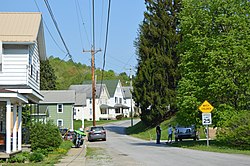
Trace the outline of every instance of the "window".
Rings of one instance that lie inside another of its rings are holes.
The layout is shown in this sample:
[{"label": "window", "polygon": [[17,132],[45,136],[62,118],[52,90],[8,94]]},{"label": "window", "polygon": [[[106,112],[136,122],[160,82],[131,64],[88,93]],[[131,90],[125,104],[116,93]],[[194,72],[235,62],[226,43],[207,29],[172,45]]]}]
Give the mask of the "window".
[{"label": "window", "polygon": [[63,120],[62,119],[58,119],[57,122],[57,126],[59,127],[63,127]]},{"label": "window", "polygon": [[33,64],[32,66],[33,62],[32,64],[33,59],[31,54],[29,54],[29,59],[30,71],[30,75],[32,78],[33,70]]},{"label": "window", "polygon": [[119,103],[122,104],[122,98],[119,98]]},{"label": "window", "polygon": [[57,113],[63,113],[63,104],[58,104],[57,107]]},{"label": "window", "polygon": [[116,114],[120,114],[120,108],[116,108],[115,111]]},{"label": "window", "polygon": [[125,98],[124,100],[124,104],[126,104],[127,103]]},{"label": "window", "polygon": [[118,98],[116,96],[115,98],[115,103],[117,103],[118,102]]},{"label": "window", "polygon": [[107,109],[101,109],[101,114],[107,114]]},{"label": "window", "polygon": [[[2,54],[0,50],[0,73],[2,71]],[[0,46],[1,47],[1,46]],[[1,49],[1,48],[0,48]]]},{"label": "window", "polygon": [[91,104],[92,103],[92,99],[91,98],[89,103]]},{"label": "window", "polygon": [[38,82],[38,74],[39,74],[37,70],[36,75],[36,82]]}]

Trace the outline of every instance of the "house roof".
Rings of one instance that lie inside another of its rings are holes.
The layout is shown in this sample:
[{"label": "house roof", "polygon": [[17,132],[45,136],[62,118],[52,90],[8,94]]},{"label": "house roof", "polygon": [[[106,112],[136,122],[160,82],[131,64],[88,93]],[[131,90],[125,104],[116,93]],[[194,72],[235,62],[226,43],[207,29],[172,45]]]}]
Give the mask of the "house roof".
[{"label": "house roof", "polygon": [[66,103],[70,103],[74,104],[75,102],[75,91],[73,90],[53,90],[49,91],[40,91],[43,96],[44,96],[44,100],[39,102],[39,104],[49,104],[60,103],[62,104]]},{"label": "house roof", "polygon": [[76,91],[75,98],[75,106],[86,106],[86,93],[77,93]]},{"label": "house roof", "polygon": [[125,100],[126,99],[130,99],[132,97],[131,90],[130,92],[131,87],[127,87],[129,86],[125,87],[122,87],[122,88],[124,95]]},{"label": "house roof", "polygon": [[3,41],[8,42],[6,41],[14,42],[12,41],[21,42],[35,42],[38,35],[38,31],[40,26],[41,18],[41,13],[22,13],[12,12],[14,13],[8,12],[2,12],[4,13],[0,13],[0,40]]},{"label": "house roof", "polygon": [[[104,80],[103,79],[102,84],[105,84],[108,90],[110,97],[114,97],[115,91],[119,82],[119,80]],[[84,81],[83,84],[91,84],[91,81]],[[101,84],[101,81],[97,81],[97,84]]]},{"label": "house roof", "polygon": [[45,59],[46,57],[45,45],[43,28],[42,21],[42,17],[41,13],[35,12],[0,12],[0,40],[4,43],[27,43],[31,44],[37,41],[38,41],[40,55],[42,59]]},{"label": "house roof", "polygon": [[[71,90],[75,90],[77,94],[78,93],[84,93],[86,94],[86,98],[92,98],[92,84],[86,84],[82,85],[72,85],[68,88]],[[99,98],[100,96],[100,92],[101,86],[100,84],[96,84],[96,97]],[[105,88],[104,86],[106,85],[102,85],[103,87],[101,88]]]}]

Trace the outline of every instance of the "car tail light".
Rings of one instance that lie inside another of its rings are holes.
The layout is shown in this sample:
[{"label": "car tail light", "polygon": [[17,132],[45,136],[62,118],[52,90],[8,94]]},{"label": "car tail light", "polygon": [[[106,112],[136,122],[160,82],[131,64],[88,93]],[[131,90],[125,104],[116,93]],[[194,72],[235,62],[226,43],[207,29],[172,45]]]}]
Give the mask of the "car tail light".
[{"label": "car tail light", "polygon": [[101,133],[106,134],[106,131],[104,130],[101,131],[103,132]]}]

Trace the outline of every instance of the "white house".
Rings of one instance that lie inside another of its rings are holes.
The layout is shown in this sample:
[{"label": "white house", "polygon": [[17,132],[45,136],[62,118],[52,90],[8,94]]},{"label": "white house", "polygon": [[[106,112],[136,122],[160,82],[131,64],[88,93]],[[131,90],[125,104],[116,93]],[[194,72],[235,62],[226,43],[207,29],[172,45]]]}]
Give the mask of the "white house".
[{"label": "white house", "polygon": [[125,112],[125,115],[129,116],[127,117],[131,116],[131,112],[133,112],[133,116],[134,114],[138,114],[138,111],[136,107],[135,108],[135,103],[133,99],[132,98],[131,87],[125,86],[127,87],[122,87],[122,89],[124,93],[123,92],[124,96],[124,100],[123,104],[128,107],[129,107],[129,112]]},{"label": "white house", "polygon": [[[21,144],[22,142],[22,104],[37,103],[44,98],[40,93],[40,61],[45,60],[46,56],[44,36],[41,13],[6,13],[0,13],[0,145],[4,148],[0,151],[6,155],[5,158],[7,158],[14,153],[22,150]],[[12,135],[13,139],[10,139]]]},{"label": "white house", "polygon": [[[74,119],[79,120],[84,120],[82,119],[91,120],[93,119],[92,100],[92,85],[90,84],[86,84],[84,85],[72,85],[68,88],[71,90],[75,90],[76,92],[76,103],[81,103],[76,105],[75,104],[74,115]],[[101,113],[101,109],[104,106],[109,104],[108,102],[109,96],[108,91],[105,84],[102,85],[98,84],[96,86],[96,93],[95,112],[95,119],[98,120],[103,119],[108,117],[108,113],[106,114],[104,114],[103,110]],[[78,101],[82,99],[84,100],[82,101]]]}]

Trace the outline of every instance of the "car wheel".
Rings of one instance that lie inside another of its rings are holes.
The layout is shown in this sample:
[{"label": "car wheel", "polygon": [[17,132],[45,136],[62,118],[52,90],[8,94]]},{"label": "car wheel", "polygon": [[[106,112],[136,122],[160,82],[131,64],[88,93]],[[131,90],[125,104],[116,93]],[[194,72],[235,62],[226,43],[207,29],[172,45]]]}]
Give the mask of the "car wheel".
[{"label": "car wheel", "polygon": [[175,138],[175,142],[178,142],[178,138]]},{"label": "car wheel", "polygon": [[106,141],[106,138],[104,138],[103,141]]}]

